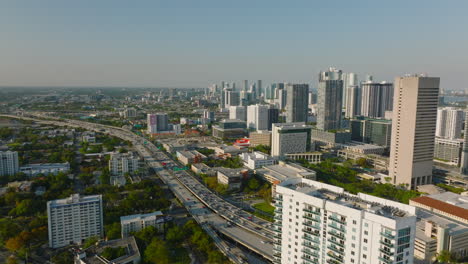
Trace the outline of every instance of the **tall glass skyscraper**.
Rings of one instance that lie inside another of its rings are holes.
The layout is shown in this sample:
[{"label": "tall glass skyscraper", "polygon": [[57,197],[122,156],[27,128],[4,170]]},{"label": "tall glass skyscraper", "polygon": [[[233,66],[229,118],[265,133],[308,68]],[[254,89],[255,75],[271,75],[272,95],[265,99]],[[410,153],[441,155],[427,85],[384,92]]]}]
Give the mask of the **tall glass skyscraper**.
[{"label": "tall glass skyscraper", "polygon": [[341,128],[342,113],[343,97],[343,88],[342,71],[334,68],[329,68],[329,70],[324,72],[320,72],[319,76],[318,95],[318,106],[317,123],[317,127],[322,130],[333,130]]}]

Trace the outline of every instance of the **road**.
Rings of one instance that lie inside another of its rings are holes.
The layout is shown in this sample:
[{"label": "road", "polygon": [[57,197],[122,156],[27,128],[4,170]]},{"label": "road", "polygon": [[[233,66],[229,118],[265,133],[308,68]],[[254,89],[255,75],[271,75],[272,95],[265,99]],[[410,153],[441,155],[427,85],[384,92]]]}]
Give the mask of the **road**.
[{"label": "road", "polygon": [[[136,135],[130,131],[115,127],[75,120],[47,120],[37,119],[37,117],[50,119],[52,117],[45,115],[37,114],[32,118],[8,115],[0,115],[13,118],[19,118],[38,122],[51,125],[78,127],[109,134],[120,138],[132,142],[133,146],[147,162],[148,166],[152,168],[182,203],[188,211],[201,226],[213,239],[220,250],[235,263],[245,263],[247,259],[242,252],[236,247],[233,248],[225,241],[218,236],[217,232],[221,233],[227,236],[258,254],[271,261],[273,258],[273,251],[272,238],[273,234],[270,230],[271,224],[268,222],[250,215],[239,208],[225,201],[209,190],[191,175],[184,171],[174,172],[164,167],[160,162],[166,162],[168,167],[176,164],[170,157],[144,138]],[[232,223],[235,225],[228,225]]]}]

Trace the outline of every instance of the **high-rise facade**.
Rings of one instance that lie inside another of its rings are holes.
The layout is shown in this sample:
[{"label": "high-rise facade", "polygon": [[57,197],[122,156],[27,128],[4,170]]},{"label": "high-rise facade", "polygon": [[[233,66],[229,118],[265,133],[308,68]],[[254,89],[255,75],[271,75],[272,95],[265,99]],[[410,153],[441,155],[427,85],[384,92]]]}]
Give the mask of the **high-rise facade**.
[{"label": "high-rise facade", "polygon": [[461,138],[462,125],[464,117],[464,113],[462,110],[452,107],[445,107],[437,109],[436,136],[439,137],[449,139],[454,139]]},{"label": "high-rise facade", "polygon": [[257,95],[256,99],[261,96],[263,92],[262,81],[263,80],[257,80],[257,86],[256,84],[257,91]]},{"label": "high-rise facade", "polygon": [[465,122],[464,135],[463,145],[461,162],[460,165],[460,172],[465,175],[468,175],[468,110],[466,110]]},{"label": "high-rise facade", "polygon": [[360,87],[356,85],[351,85],[353,86],[349,86],[344,90],[346,91],[345,110],[345,117],[348,118],[353,118],[359,115],[360,115],[361,109],[361,89]]},{"label": "high-rise facade", "polygon": [[258,105],[251,105],[247,106],[247,127],[248,129],[259,130],[268,130],[268,121],[269,107],[270,106],[266,105],[256,104]]},{"label": "high-rise facade", "polygon": [[383,118],[385,115],[385,111],[392,111],[393,107],[393,97],[394,91],[392,83],[383,82],[379,83],[369,82],[365,82],[361,84],[361,109],[360,114],[366,117],[375,118]]},{"label": "high-rise facade", "polygon": [[209,120],[210,122],[214,122],[215,120],[215,112],[213,111],[211,111],[207,109],[206,108],[203,112],[203,118]]},{"label": "high-rise facade", "polygon": [[307,122],[308,114],[308,102],[309,84],[286,84],[287,99],[286,108],[286,120],[288,123],[297,122]]},{"label": "high-rise facade", "polygon": [[19,167],[18,152],[14,151],[0,151],[0,176],[12,176],[19,172]]},{"label": "high-rise facade", "polygon": [[307,151],[310,149],[311,141],[311,131],[312,127],[307,125],[303,122],[296,123],[281,123],[273,124],[272,129],[272,140],[271,142],[272,146],[271,155],[275,157],[283,157],[287,154],[292,153],[302,153]]},{"label": "high-rise facade", "polygon": [[436,77],[412,76],[396,77],[395,82],[391,145],[389,175],[393,180],[394,184],[403,184],[413,189],[417,186],[432,183],[432,170],[434,149],[437,109],[440,78]]},{"label": "high-rise facade", "polygon": [[272,129],[272,125],[279,122],[279,109],[276,108],[272,106],[270,106],[270,108],[268,110],[268,130],[271,131]]},{"label": "high-rise facade", "polygon": [[168,115],[165,113],[158,113],[154,114],[147,114],[147,131],[149,134],[153,134],[158,133],[162,131],[168,131],[169,129],[169,122]]},{"label": "high-rise facade", "polygon": [[248,84],[248,80],[243,80],[243,84],[242,89],[244,91],[248,91],[248,87],[249,89]]},{"label": "high-rise facade", "polygon": [[318,97],[317,128],[321,130],[333,130],[341,128],[343,98],[343,90],[342,71],[334,68],[329,68],[329,70],[324,72],[320,72],[319,76],[318,93]]},{"label": "high-rise facade", "polygon": [[55,200],[47,202],[48,229],[49,245],[52,248],[57,248],[67,246],[71,243],[82,244],[87,238],[95,236],[102,237],[103,235],[103,216],[102,195],[81,196],[78,194],[73,194],[68,198]]},{"label": "high-rise facade", "polygon": [[235,119],[243,121],[247,121],[247,107],[245,106],[233,106],[229,107],[229,119]]},{"label": "high-rise facade", "polygon": [[345,192],[342,188],[303,178],[291,178],[277,185],[275,197],[274,248],[274,263],[288,264],[301,263],[326,264],[394,264],[413,263],[414,241],[416,229],[416,212],[415,207],[361,193],[356,195]]},{"label": "high-rise facade", "polygon": [[240,105],[240,93],[236,91],[230,90],[226,90],[225,93],[225,107],[227,108],[231,106],[236,106]]},{"label": "high-rise facade", "polygon": [[135,155],[132,154],[134,153],[115,153],[113,154],[112,154],[109,160],[109,171],[112,176],[123,176],[127,173],[133,174],[139,170],[140,159]]},{"label": "high-rise facade", "polygon": [[390,120],[378,119],[361,118],[351,120],[350,124],[351,132],[351,140],[356,141],[383,146],[389,148],[391,143],[391,139],[392,123]]},{"label": "high-rise facade", "polygon": [[348,89],[353,86],[357,86],[359,85],[358,81],[358,77],[357,74],[353,73],[344,73],[342,74],[343,86],[343,101],[345,108],[348,96]]}]

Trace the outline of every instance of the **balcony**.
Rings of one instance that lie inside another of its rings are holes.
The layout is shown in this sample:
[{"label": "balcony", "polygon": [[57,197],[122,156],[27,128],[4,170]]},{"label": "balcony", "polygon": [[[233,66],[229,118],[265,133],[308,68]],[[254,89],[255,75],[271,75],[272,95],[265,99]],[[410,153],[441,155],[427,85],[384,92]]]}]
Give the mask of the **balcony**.
[{"label": "balcony", "polygon": [[280,221],[275,221],[273,224],[277,226],[282,227],[282,222]]},{"label": "balcony", "polygon": [[283,208],[283,207],[282,203],[276,203],[273,205],[277,208]]},{"label": "balcony", "polygon": [[394,253],[390,251],[382,249],[383,248],[379,248],[379,251],[383,253],[384,254],[391,256],[393,256]]},{"label": "balcony", "polygon": [[273,244],[281,246],[281,241],[275,240],[274,239]]},{"label": "balcony", "polygon": [[281,239],[282,238],[281,234],[277,235],[273,235],[273,237],[277,239]]},{"label": "balcony", "polygon": [[305,256],[300,257],[307,262],[306,263],[320,264],[319,263],[319,262],[313,259],[308,258]]},{"label": "balcony", "polygon": [[274,253],[273,256],[277,258],[281,258],[281,253]]},{"label": "balcony", "polygon": [[392,240],[395,239],[395,236],[391,234],[383,232],[380,232],[381,235],[387,238]]},{"label": "balcony", "polygon": [[342,262],[339,262],[333,259],[327,259],[327,261],[326,262],[330,264],[339,264]]},{"label": "balcony", "polygon": [[282,221],[282,215],[275,215],[274,218],[276,220]]},{"label": "balcony", "polygon": [[380,243],[388,247],[393,248],[394,246],[394,245],[388,242],[386,242],[382,240],[380,240]]},{"label": "balcony", "polygon": [[303,232],[313,235],[317,237],[320,237],[320,232],[315,230],[302,229]]},{"label": "balcony", "polygon": [[342,232],[345,232],[345,228],[344,227],[340,227],[334,224],[329,224],[328,226],[333,228]]},{"label": "balcony", "polygon": [[315,252],[308,249],[302,249],[301,251],[306,254],[319,258],[319,254]]},{"label": "balcony", "polygon": [[328,241],[338,246],[343,247],[344,247],[344,243],[340,243],[339,241],[334,241],[330,239],[327,239]]},{"label": "balcony", "polygon": [[273,248],[273,250],[281,252],[281,246],[279,246],[275,245]]},{"label": "balcony", "polygon": [[316,211],[311,209],[304,208],[303,211],[306,212],[317,215],[319,215],[320,217],[321,213],[320,211]]},{"label": "balcony", "polygon": [[378,258],[378,259],[383,262],[388,264],[392,264],[394,262],[392,260],[383,258],[381,257]]},{"label": "balcony", "polygon": [[330,219],[334,221],[338,222],[342,224],[346,224],[346,221],[341,219],[341,218],[336,217],[332,216],[329,216],[329,220]]},{"label": "balcony", "polygon": [[315,250],[319,250],[320,248],[317,246],[312,244],[306,243],[302,243],[302,245],[308,248],[310,248]]},{"label": "balcony", "polygon": [[338,254],[344,254],[344,252],[337,248],[337,247],[329,245],[328,247],[327,245],[327,248],[333,251]]},{"label": "balcony", "polygon": [[305,226],[314,228],[320,230],[320,225],[311,221],[307,221],[302,223],[304,224],[302,225],[306,225]]},{"label": "balcony", "polygon": [[281,259],[275,259],[274,258],[273,263],[280,264],[281,264]]},{"label": "balcony", "polygon": [[332,235],[340,239],[344,239],[345,236],[341,233],[340,233],[333,231],[329,231],[328,234]]},{"label": "balcony", "polygon": [[314,221],[318,223],[320,223],[320,218],[316,218],[312,216],[304,215],[304,218],[307,219]]},{"label": "balcony", "polygon": [[306,236],[305,235],[301,237],[304,239],[315,243],[319,243],[319,239],[317,238]]},{"label": "balcony", "polygon": [[339,255],[336,255],[332,252],[328,252],[327,255],[337,261],[341,263],[343,262],[343,256]]}]

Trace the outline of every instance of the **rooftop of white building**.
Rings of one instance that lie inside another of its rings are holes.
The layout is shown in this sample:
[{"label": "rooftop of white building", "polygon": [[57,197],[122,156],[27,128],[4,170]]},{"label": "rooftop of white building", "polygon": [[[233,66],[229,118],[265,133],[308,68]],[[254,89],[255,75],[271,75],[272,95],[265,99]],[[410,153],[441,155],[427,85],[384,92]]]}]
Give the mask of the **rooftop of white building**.
[{"label": "rooftop of white building", "polygon": [[361,210],[392,219],[396,219],[401,218],[415,216],[416,212],[415,207],[408,205],[385,199],[362,193],[355,195],[344,191],[343,188],[303,178],[293,178],[285,181],[278,185],[277,191],[282,187],[306,194],[307,195],[325,200],[344,206],[358,210]]},{"label": "rooftop of white building", "polygon": [[290,178],[295,177],[307,177],[311,175],[312,174],[316,175],[315,171],[305,168],[297,164],[282,162],[278,163],[280,164],[265,166],[261,169],[257,169],[256,172],[260,174],[265,173],[269,173],[267,174],[273,177],[274,177],[280,181],[283,181]]},{"label": "rooftop of white building", "polygon": [[463,224],[445,217],[440,216],[426,210],[420,209],[422,210],[417,210],[417,216],[418,220],[416,225],[418,230],[423,233],[421,234],[416,233],[418,238],[425,236],[424,231],[426,222],[430,222],[442,227],[447,228],[449,235],[455,235],[463,233],[468,233],[468,225]]},{"label": "rooftop of white building", "polygon": [[102,200],[102,195],[98,195],[80,196],[80,194],[72,194],[70,197],[62,199],[53,200],[48,202],[49,206],[52,207],[62,206],[72,204],[82,203],[95,202]]},{"label": "rooftop of white building", "polygon": [[155,211],[155,212],[144,214],[137,214],[125,216],[121,216],[120,219],[120,220],[122,224],[135,221],[150,220],[152,220],[163,216],[163,213],[160,211]]}]

